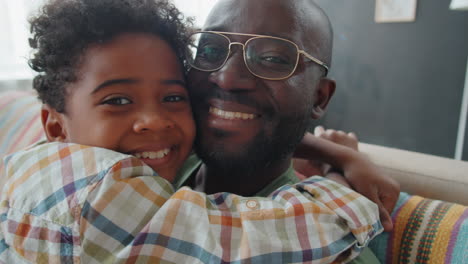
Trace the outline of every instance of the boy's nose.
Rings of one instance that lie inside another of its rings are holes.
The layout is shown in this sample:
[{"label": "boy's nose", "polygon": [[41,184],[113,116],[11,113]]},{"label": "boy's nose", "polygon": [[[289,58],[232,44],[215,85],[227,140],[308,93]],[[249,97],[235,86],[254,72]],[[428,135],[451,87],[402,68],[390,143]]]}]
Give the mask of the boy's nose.
[{"label": "boy's nose", "polygon": [[175,124],[171,119],[160,113],[153,111],[145,111],[147,112],[140,113],[137,118],[133,125],[133,129],[136,133],[140,133],[148,131],[159,131],[167,129],[175,128]]}]

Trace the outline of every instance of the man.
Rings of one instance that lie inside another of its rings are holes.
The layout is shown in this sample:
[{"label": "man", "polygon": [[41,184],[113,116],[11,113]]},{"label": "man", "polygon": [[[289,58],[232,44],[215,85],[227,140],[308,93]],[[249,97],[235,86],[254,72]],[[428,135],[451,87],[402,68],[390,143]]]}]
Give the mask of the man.
[{"label": "man", "polygon": [[[266,195],[279,186],[298,181],[291,167],[293,152],[301,140],[311,120],[321,118],[335,90],[335,82],[326,77],[331,62],[332,46],[332,30],[327,15],[311,0],[284,1],[280,0],[220,0],[210,13],[202,33],[194,34],[193,56],[188,59],[192,67],[189,78],[193,109],[198,126],[198,137],[196,143],[196,150],[204,164],[198,163],[184,175],[179,177],[178,182],[190,185],[196,189],[209,193],[225,191],[243,195]],[[391,200],[389,208],[393,207],[395,198],[385,197],[380,190],[373,201]],[[366,250],[363,258],[366,263],[377,262],[376,257]],[[384,212],[384,221],[389,225],[389,214]],[[389,195],[396,194],[397,186]]]},{"label": "man", "polygon": [[[287,183],[281,176],[289,169],[293,152],[311,120],[321,117],[335,89],[335,82],[325,77],[331,62],[332,31],[328,16],[311,0],[289,1],[274,0],[248,1],[232,1],[220,0],[213,9],[208,18],[204,30],[230,31],[230,34],[194,34],[195,38],[214,39],[219,47],[207,46],[194,47],[194,55],[201,55],[188,60],[193,65],[189,77],[193,108],[198,124],[196,147],[197,152],[204,162],[203,166],[199,161],[178,179],[179,183],[186,183],[208,192],[228,191],[244,195],[258,194],[273,182],[275,186]],[[388,211],[392,209],[399,191],[397,185],[387,178],[379,178],[369,173],[357,179],[349,179],[347,168],[345,173],[352,186]],[[272,61],[277,58],[268,53],[263,59],[262,66],[258,63],[260,56],[252,56],[265,41],[250,41],[248,47],[243,47],[237,42],[244,43],[253,36],[232,35],[233,32],[250,33],[278,36],[294,41],[294,45],[277,39],[270,43],[280,43],[278,47],[288,50],[288,54],[293,56],[286,66],[281,66],[281,61]],[[309,149],[308,155],[317,157],[335,165],[337,156],[327,152],[314,141]],[[382,223],[388,222],[386,230],[391,229],[391,223],[387,212],[382,212]],[[200,60],[208,55],[215,59],[208,63]],[[356,186],[366,178],[366,186]],[[284,68],[276,69],[274,63]],[[247,57],[243,58],[243,48]],[[301,49],[298,55],[297,49]]]},{"label": "man", "polygon": [[[220,189],[246,195],[255,194],[273,180],[277,178],[289,168],[293,151],[302,138],[311,118],[317,119],[321,116],[335,89],[335,82],[324,77],[328,70],[300,55],[298,66],[291,77],[280,80],[269,80],[253,75],[245,65],[241,46],[233,44],[228,61],[217,71],[208,71],[192,70],[190,74],[191,91],[195,116],[199,125],[198,130],[197,152],[204,162],[201,171],[206,179],[206,191],[211,192]],[[322,11],[306,1],[263,1],[262,5],[255,1],[243,1],[221,1],[215,6],[207,20],[205,30],[223,31],[270,35],[292,40],[307,52],[330,66],[332,37],[329,24]],[[217,113],[221,111],[253,115],[252,119],[227,119]],[[252,36],[227,35],[230,40],[243,43]],[[295,10],[303,6],[307,8],[300,13]],[[228,175],[221,179],[211,175]],[[268,61],[267,67],[277,62]]]}]

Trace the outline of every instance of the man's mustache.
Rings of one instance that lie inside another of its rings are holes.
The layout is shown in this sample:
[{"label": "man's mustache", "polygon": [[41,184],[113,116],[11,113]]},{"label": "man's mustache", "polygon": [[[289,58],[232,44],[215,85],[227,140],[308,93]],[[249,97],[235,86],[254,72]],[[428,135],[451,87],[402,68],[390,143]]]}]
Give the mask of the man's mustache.
[{"label": "man's mustache", "polygon": [[244,105],[264,111],[269,112],[273,111],[272,106],[267,106],[251,96],[248,92],[242,91],[234,92],[230,91],[226,91],[218,87],[213,87],[202,92],[200,91],[192,92],[191,96],[193,103],[197,104],[201,103],[205,103],[211,99],[219,99],[223,101],[231,102],[240,104]]}]

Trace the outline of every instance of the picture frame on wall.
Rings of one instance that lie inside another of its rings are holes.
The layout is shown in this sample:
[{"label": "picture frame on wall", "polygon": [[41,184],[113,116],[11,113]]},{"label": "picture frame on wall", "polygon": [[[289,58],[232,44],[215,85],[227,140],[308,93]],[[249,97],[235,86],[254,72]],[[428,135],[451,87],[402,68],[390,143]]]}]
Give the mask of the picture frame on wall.
[{"label": "picture frame on wall", "polygon": [[452,0],[450,5],[450,9],[455,10],[467,10],[468,12],[468,0]]},{"label": "picture frame on wall", "polygon": [[417,0],[376,0],[375,21],[378,23],[384,23],[407,22],[414,22],[416,18]]}]

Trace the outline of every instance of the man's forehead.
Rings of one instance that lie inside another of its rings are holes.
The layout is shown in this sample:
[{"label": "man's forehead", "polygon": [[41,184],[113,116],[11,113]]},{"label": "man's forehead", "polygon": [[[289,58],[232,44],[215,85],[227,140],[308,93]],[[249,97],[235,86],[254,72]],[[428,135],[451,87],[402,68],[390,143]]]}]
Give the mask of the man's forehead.
[{"label": "man's forehead", "polygon": [[297,16],[295,16],[295,11],[292,6],[285,1],[269,0],[220,0],[215,6],[208,17],[204,29],[209,30],[225,31],[257,34],[272,35],[283,37],[289,34],[298,32]]},{"label": "man's forehead", "polygon": [[313,0],[219,0],[210,13],[204,26],[204,30],[211,30],[276,36],[289,39],[319,58],[328,62],[330,61],[330,52],[332,35],[328,19],[321,9],[317,6]]},{"label": "man's forehead", "polygon": [[323,17],[321,13],[316,11],[318,8],[312,0],[219,0],[210,13],[204,26],[204,30],[210,30],[269,35],[286,38],[298,42],[305,42],[310,43],[311,40],[322,37],[323,32],[321,28]]}]

